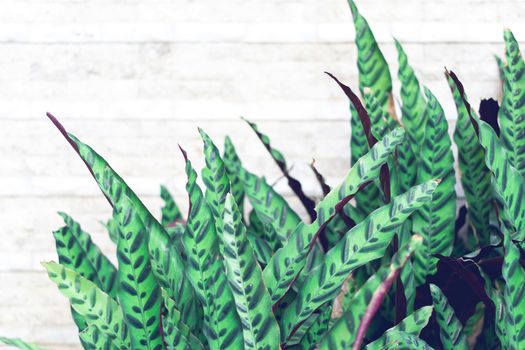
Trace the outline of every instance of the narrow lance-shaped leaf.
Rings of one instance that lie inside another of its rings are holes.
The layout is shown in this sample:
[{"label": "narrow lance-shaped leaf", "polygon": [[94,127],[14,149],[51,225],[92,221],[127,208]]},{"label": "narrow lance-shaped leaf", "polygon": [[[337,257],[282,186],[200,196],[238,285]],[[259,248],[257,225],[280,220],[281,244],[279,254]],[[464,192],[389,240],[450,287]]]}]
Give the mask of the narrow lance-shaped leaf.
[{"label": "narrow lance-shaped leaf", "polygon": [[468,205],[468,214],[469,220],[475,229],[480,245],[483,246],[490,244],[490,225],[489,221],[492,205],[491,175],[484,161],[485,154],[483,148],[480,144],[474,129],[470,121],[469,114],[465,107],[464,103],[456,86],[446,72],[458,114],[454,135],[454,139],[458,149],[459,167],[461,171],[461,180],[467,201]]},{"label": "narrow lance-shaped leaf", "polygon": [[287,242],[290,236],[301,221],[299,216],[290,206],[285,199],[268,184],[265,179],[257,176],[245,169],[241,167],[240,177],[251,205],[254,209],[258,219],[262,224],[266,236],[266,240],[272,248],[277,249]]},{"label": "narrow lance-shaped leaf", "polygon": [[505,314],[504,323],[506,331],[506,340],[504,347],[510,349],[525,349],[525,270],[520,263],[520,251],[514,244],[508,234],[504,235],[504,246],[505,250],[504,261],[502,269],[502,274],[505,281],[504,294],[504,299],[503,303],[505,310]]},{"label": "narrow lance-shaped leaf", "polygon": [[74,271],[54,262],[48,262],[43,264],[47,271],[50,279],[58,286],[60,292],[70,300],[71,305],[74,310],[84,317],[89,326],[93,326],[113,340],[113,344],[122,350],[129,350],[131,345],[127,328],[122,311],[118,303],[108,295],[102,291],[93,283]]},{"label": "narrow lance-shaped leaf", "polygon": [[188,178],[186,186],[190,204],[186,228],[183,240],[188,261],[186,272],[200,299],[204,310],[204,333],[208,341],[208,345],[213,349],[243,349],[243,341],[241,323],[236,312],[235,302],[222,265],[222,260],[219,255],[219,242],[212,212],[207,203],[200,188],[196,182],[197,175],[186,155],[185,151],[181,149],[186,162],[186,173]]},{"label": "narrow lance-shaped leaf", "polygon": [[403,140],[404,133],[402,129],[396,129],[387,135],[382,141],[378,143],[350,169],[343,182],[332,190],[317,206],[317,220],[309,225],[303,223],[299,224],[286,244],[276,252],[264,270],[264,279],[274,303],[278,302],[284,295],[305,265],[307,256],[311,249],[319,232],[337,215],[341,212],[344,206],[357,192],[361,187],[365,186],[378,176],[381,167],[394,151],[396,146]]},{"label": "narrow lance-shaped leaf", "polygon": [[367,344],[366,349],[369,350],[375,350],[384,349],[384,345],[388,343],[388,337],[390,333],[395,332],[404,332],[410,334],[417,337],[425,326],[428,324],[430,318],[433,310],[433,306],[425,306],[415,311],[404,319],[397,325],[387,330],[380,338],[376,340],[371,343]]},{"label": "narrow lance-shaped leaf", "polygon": [[[409,63],[407,55],[399,41],[395,40],[396,50],[397,48],[399,66],[398,73],[398,77],[401,83],[401,88],[400,93],[402,104],[402,120],[407,132],[406,142],[417,157],[419,156],[419,147],[424,141],[425,128],[426,120],[425,116],[426,102],[419,82],[415,74],[414,70]],[[412,172],[417,168],[417,164],[413,164]]]},{"label": "narrow lance-shaped leaf", "polygon": [[393,102],[391,94],[392,92],[392,83],[388,65],[382,53],[366,20],[359,12],[353,0],[347,0],[351,10],[356,33],[355,37],[355,41],[357,48],[357,63],[359,74],[359,87],[362,95],[364,93],[364,89],[368,87],[372,89],[380,104],[388,111],[390,115],[394,115]]},{"label": "narrow lance-shaped leaf", "polygon": [[201,310],[198,304],[192,287],[184,274],[184,263],[181,257],[181,253],[175,245],[171,244],[169,236],[162,226],[147,209],[137,196],[124,181],[97,152],[66,131],[54,116],[48,113],[47,115],[64,137],[85,163],[103,193],[112,206],[116,207],[118,198],[123,198],[119,193],[124,192],[131,201],[140,218],[148,230],[148,246],[153,270],[161,286],[169,291],[172,298],[177,301],[179,309],[185,322],[193,329],[200,329]]},{"label": "narrow lance-shaped leaf", "polygon": [[415,235],[409,243],[399,249],[392,259],[391,264],[382,267],[373,275],[372,275],[353,297],[349,307],[331,328],[323,338],[319,345],[318,349],[322,350],[327,349],[354,349],[359,348],[363,331],[367,331],[362,326],[364,320],[368,318],[372,311],[376,310],[391,284],[405,264],[409,260],[415,249],[421,246],[421,237]]},{"label": "narrow lance-shaped leaf", "polygon": [[437,314],[437,319],[440,329],[440,337],[445,350],[463,350],[461,349],[469,350],[467,338],[462,331],[462,325],[458,318],[454,315],[454,310],[441,290],[435,284],[430,284],[430,288],[434,306]]},{"label": "narrow lance-shaped leaf", "polygon": [[431,201],[422,206],[413,216],[413,231],[423,237],[423,247],[416,252],[414,259],[414,269],[416,284],[418,286],[424,283],[427,275],[431,275],[436,272],[437,259],[432,255],[439,254],[447,256],[451,253],[455,235],[456,194],[455,188],[454,160],[451,148],[451,142],[448,132],[448,125],[442,107],[430,90],[424,89],[428,102],[428,116],[425,134],[425,140],[421,147],[420,157],[421,162],[418,168],[418,183],[432,179],[440,179],[441,181],[436,190]]},{"label": "narrow lance-shaped leaf", "polygon": [[118,240],[118,229],[117,225],[113,219],[114,218],[110,218],[107,222],[103,222],[103,221],[100,222],[105,228],[112,242],[116,244]]},{"label": "narrow lance-shaped leaf", "polygon": [[220,155],[220,152],[211,139],[203,130],[199,128],[199,132],[204,144],[204,152],[206,165],[202,170],[202,175],[203,181],[206,187],[205,197],[209,207],[212,212],[216,228],[216,233],[219,238],[219,245],[222,246],[222,240],[224,205],[226,196],[230,191],[230,181],[223,161]]},{"label": "narrow lance-shaped leaf", "polygon": [[507,65],[506,70],[507,84],[504,84],[504,95],[501,108],[498,116],[500,128],[500,137],[504,146],[508,151],[508,158],[511,165],[523,176],[525,176],[525,64],[517,41],[510,30],[506,29],[504,32],[505,48]]},{"label": "narrow lance-shaped leaf", "polygon": [[239,176],[242,165],[241,161],[238,156],[234,146],[230,138],[227,136],[224,143],[223,161],[227,171],[230,182],[231,191],[242,214],[244,213],[244,202],[245,192],[244,187]]},{"label": "narrow lance-shaped leaf", "polygon": [[116,269],[108,258],[103,254],[98,246],[93,243],[89,234],[82,230],[81,226],[69,216],[61,212],[58,214],[63,218],[66,225],[58,230],[53,232],[60,264],[74,270],[82,276],[93,282],[102,290],[114,298],[117,296],[117,273]]},{"label": "narrow lance-shaped leaf", "polygon": [[23,350],[45,350],[45,349],[36,345],[28,343],[20,339],[16,338],[14,338],[0,337],[0,342],[13,347]]},{"label": "narrow lance-shaped leaf", "polygon": [[513,239],[520,241],[525,239],[525,180],[516,169],[512,166],[508,157],[508,153],[493,129],[489,125],[472,114],[470,104],[466,98],[463,86],[455,74],[450,72],[450,76],[455,83],[465,106],[480,142],[485,151],[485,164],[490,169],[494,176],[495,191],[501,199],[503,203],[503,212],[499,214],[510,220],[516,231],[511,233]]},{"label": "narrow lance-shaped leaf", "polygon": [[155,350],[163,348],[160,317],[161,309],[161,291],[152,272],[148,252],[146,228],[132,204],[130,199],[125,197],[119,199],[114,210],[114,216],[117,221],[119,230],[119,237],[117,245],[117,256],[119,264],[118,274],[119,282],[118,297],[130,335],[132,348]]},{"label": "narrow lance-shaped leaf", "polygon": [[323,304],[336,297],[349,274],[355,269],[383,256],[396,231],[409,216],[422,205],[429,200],[436,186],[434,180],[413,188],[405,194],[395,197],[391,203],[376,210],[363,221],[350,230],[340,242],[326,254],[324,262],[311,272],[304,284],[300,288],[299,294],[287,309],[281,323],[281,328],[285,336],[292,334],[297,325]]},{"label": "narrow lance-shaped leaf", "polygon": [[237,311],[242,323],[245,349],[278,349],[280,336],[278,324],[273,315],[271,299],[262,277],[262,271],[255,258],[254,251],[247,239],[245,226],[242,222],[240,213],[232,196],[228,195],[226,199],[224,214],[224,230],[223,234],[224,246],[224,264],[226,268],[227,277],[236,303]]},{"label": "narrow lance-shaped leaf", "polygon": [[172,195],[165,186],[161,185],[160,190],[160,195],[164,202],[164,206],[162,207],[162,211],[161,224],[164,226],[173,226],[177,222],[183,221],[182,215]]},{"label": "narrow lance-shaped leaf", "polygon": [[273,147],[268,136],[260,132],[256,124],[248,120],[243,118],[248,124],[256,134],[270,154],[273,159],[276,163],[287,180],[289,186],[295,194],[299,199],[310,217],[311,221],[314,221],[316,218],[315,206],[315,202],[304,193],[301,183],[296,179],[289,174],[289,170],[285,159],[282,153]]}]

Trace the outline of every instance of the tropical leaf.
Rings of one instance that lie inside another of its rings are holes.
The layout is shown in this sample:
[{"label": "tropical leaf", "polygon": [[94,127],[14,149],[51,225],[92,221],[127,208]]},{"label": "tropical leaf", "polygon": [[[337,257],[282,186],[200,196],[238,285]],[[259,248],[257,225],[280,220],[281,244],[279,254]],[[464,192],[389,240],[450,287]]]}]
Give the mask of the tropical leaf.
[{"label": "tropical leaf", "polygon": [[216,233],[219,238],[218,241],[220,246],[222,246],[222,239],[224,207],[226,196],[230,191],[230,180],[228,177],[227,172],[219,151],[211,139],[203,130],[199,128],[199,132],[204,144],[204,152],[206,165],[202,170],[202,178],[206,188],[205,197],[209,207],[212,212],[216,228]]},{"label": "tropical leaf", "polygon": [[291,335],[298,324],[303,321],[320,306],[336,297],[348,275],[355,269],[383,256],[397,230],[410,215],[422,205],[431,199],[432,193],[436,187],[436,181],[429,181],[413,188],[408,192],[393,199],[391,203],[376,210],[366,219],[351,229],[339,243],[327,253],[323,263],[313,270],[300,288],[297,298],[288,306],[280,323],[282,332],[285,340]]},{"label": "tropical leaf", "polygon": [[79,334],[84,350],[116,350],[119,348],[114,345],[112,341],[108,336],[101,332],[94,326],[88,327]]},{"label": "tropical leaf", "polygon": [[176,308],[176,302],[163,293],[164,306],[167,312],[163,317],[162,323],[163,325],[163,337],[167,350],[204,350],[204,347],[198,338],[192,334],[188,326],[182,322],[180,313]]},{"label": "tropical leaf", "polygon": [[[169,291],[171,297],[175,300],[185,322],[194,330],[200,329],[201,310],[191,285],[184,272],[184,262],[181,257],[181,253],[176,245],[171,244],[169,235],[162,226],[147,209],[137,196],[124,181],[97,152],[87,145],[83,143],[73,135],[67,132],[54,116],[48,113],[49,118],[85,163],[103,193],[113,207],[117,205],[117,199],[126,197],[130,199],[141,220],[147,228],[149,238],[148,245],[152,268],[161,286]],[[126,196],[120,194],[125,192]]]},{"label": "tropical leaf", "polygon": [[245,349],[279,349],[280,334],[278,325],[273,315],[271,299],[262,277],[262,271],[256,260],[253,249],[247,238],[245,226],[242,222],[240,213],[232,196],[228,195],[225,202],[223,239],[224,243],[224,264],[226,268],[227,277],[236,303],[237,311],[242,323]]},{"label": "tropical leaf", "polygon": [[333,303],[327,303],[317,310],[318,315],[316,315],[315,322],[309,327],[307,331],[302,338],[299,346],[301,349],[308,350],[315,349],[316,345],[322,338],[329,328],[333,309]]},{"label": "tropical leaf", "polygon": [[[351,103],[350,107],[351,117],[351,139],[350,143],[351,157],[351,165],[356,164],[359,159],[369,151],[366,135],[358,113],[354,106]],[[355,198],[357,210],[361,211],[367,215],[380,206],[381,202],[380,192],[378,187],[374,185],[365,187],[357,194]]]},{"label": "tropical leaf", "polygon": [[224,164],[226,168],[230,182],[231,191],[240,210],[243,215],[244,212],[244,202],[245,192],[244,187],[239,176],[242,166],[241,161],[238,156],[234,146],[230,138],[227,136],[225,139],[223,157]]},{"label": "tropical leaf", "polygon": [[389,329],[378,339],[366,345],[366,350],[373,350],[384,349],[385,344],[389,343],[387,339],[390,333],[395,332],[403,332],[417,337],[423,329],[428,323],[433,310],[433,306],[425,306],[415,311],[404,319],[397,325]]},{"label": "tropical leaf", "polygon": [[504,84],[504,96],[498,117],[500,128],[500,137],[503,144],[508,151],[508,158],[511,165],[523,176],[525,176],[525,64],[518,43],[510,30],[506,29],[504,32],[504,37],[506,49],[506,58],[507,64],[505,72],[507,84]]},{"label": "tropical leaf", "polygon": [[382,340],[382,344],[378,345],[375,349],[384,350],[390,350],[394,349],[399,350],[435,350],[423,340],[412,334],[406,332],[394,330],[388,333]]},{"label": "tropical leaf", "polygon": [[430,284],[430,289],[437,317],[437,321],[440,328],[440,336],[444,349],[447,350],[464,349],[469,350],[467,338],[462,331],[463,326],[454,313],[454,309],[450,305],[447,299],[440,289],[435,284]]},{"label": "tropical leaf", "polygon": [[418,286],[424,283],[427,275],[432,275],[436,270],[437,259],[432,255],[437,254],[448,256],[452,251],[455,234],[456,197],[455,188],[454,160],[451,148],[451,141],[448,134],[448,125],[442,108],[436,98],[429,90],[425,88],[425,94],[428,101],[428,116],[425,134],[425,141],[421,146],[420,158],[421,162],[418,168],[418,182],[428,181],[430,179],[440,179],[440,183],[433,195],[432,201],[428,202],[415,213],[413,219],[413,231],[422,235],[424,241],[423,248],[417,251],[414,258],[414,270],[416,285]]},{"label": "tropical leaf", "polygon": [[117,256],[119,265],[118,274],[119,280],[118,297],[130,335],[132,347],[137,348],[154,350],[163,349],[160,318],[161,308],[161,291],[152,272],[150,261],[148,257],[147,230],[140,218],[130,199],[125,197],[118,200],[114,210],[114,218],[118,221],[119,237],[117,245]]},{"label": "tropical leaf", "polygon": [[447,73],[447,79],[453,95],[458,114],[454,136],[454,140],[457,146],[458,150],[459,167],[461,172],[461,180],[467,201],[468,205],[468,217],[470,222],[475,229],[480,246],[484,246],[490,244],[490,217],[492,205],[491,175],[484,161],[485,154],[483,148],[480,144],[460,94],[456,86]]},{"label": "tropical leaf", "polygon": [[254,250],[255,255],[257,259],[261,264],[266,265],[271,258],[273,254],[272,248],[269,245],[265,240],[253,234],[247,233],[247,238]]},{"label": "tropical leaf", "polygon": [[264,178],[257,176],[241,167],[240,176],[249,200],[262,226],[265,233],[265,238],[268,243],[273,249],[277,249],[287,242],[290,236],[301,220],[299,216],[289,205],[286,200],[269,185]]},{"label": "tropical leaf", "polygon": [[182,215],[172,195],[165,186],[161,185],[160,190],[160,195],[164,202],[164,206],[162,208],[161,213],[162,211],[161,224],[164,226],[171,226],[178,222],[183,221]]},{"label": "tropical leaf", "polygon": [[276,163],[287,180],[289,186],[295,194],[299,199],[310,217],[311,221],[314,221],[316,218],[315,206],[315,202],[304,193],[301,183],[296,179],[290,175],[288,167],[285,159],[282,153],[273,147],[268,136],[260,132],[256,124],[244,118],[243,118],[256,134],[270,154],[272,158]]},{"label": "tropical leaf", "polygon": [[[402,247],[393,257],[391,264],[381,267],[378,272],[371,276],[361,288],[354,295],[348,309],[343,314],[330,329],[323,338],[319,345],[318,349],[360,349],[360,344],[368,323],[380,304],[387,291],[405,264],[417,248],[421,246],[422,239],[418,236],[414,236],[410,243]],[[430,187],[435,189],[435,185]]]},{"label": "tropical leaf", "polygon": [[[402,121],[406,129],[407,135],[405,144],[409,145],[415,156],[419,157],[419,146],[424,142],[426,118],[425,117],[426,102],[419,82],[413,70],[408,61],[408,57],[399,41],[395,40],[396,50],[397,48],[399,66],[398,73],[398,77],[401,83],[400,95],[402,103]],[[411,171],[414,173],[417,168],[417,163],[412,163]]]},{"label": "tropical leaf", "polygon": [[521,349],[525,348],[525,283],[525,270],[520,263],[520,251],[514,244],[508,234],[504,235],[504,249],[505,247],[504,261],[502,269],[502,274],[505,281],[505,286],[503,292],[504,299],[503,303],[505,310],[505,314],[504,323],[506,332],[505,336],[506,340],[503,344],[505,349]]},{"label": "tropical leaf", "polygon": [[20,339],[16,338],[14,338],[0,337],[0,342],[1,342],[5,344],[22,350],[46,350],[43,348],[39,347],[36,345],[27,343]]},{"label": "tropical leaf", "polygon": [[[494,175],[494,188],[497,195],[501,199],[503,210],[500,214],[502,218],[510,220],[515,230],[511,234],[514,240],[521,241],[525,239],[525,180],[515,168],[511,164],[507,151],[491,126],[480,120],[470,112],[469,116],[481,144],[485,151],[485,161],[486,165]],[[471,111],[469,102],[466,98],[463,86],[455,74],[450,71],[450,76],[455,83],[461,96],[467,111]]]},{"label": "tropical leaf", "polygon": [[59,211],[59,215],[64,219],[65,226],[53,232],[60,264],[75,271],[81,275],[94,283],[102,290],[114,298],[117,298],[117,270],[108,258],[101,252],[100,248],[93,243],[89,234],[82,230],[81,226],[69,216]]},{"label": "tropical leaf", "polygon": [[275,253],[264,270],[264,278],[274,304],[278,302],[290,287],[306,263],[308,254],[312,248],[318,234],[335,216],[339,214],[346,203],[356,194],[358,190],[372,181],[379,173],[381,167],[386,161],[389,155],[393,153],[397,145],[402,141],[404,133],[402,129],[396,129],[390,133],[380,142],[375,145],[372,150],[360,159],[350,170],[341,184],[334,188],[317,206],[317,219],[311,225],[300,223],[296,228],[285,245]]},{"label": "tropical leaf", "polygon": [[59,264],[54,262],[42,263],[47,270],[49,278],[58,286],[60,292],[70,300],[71,307],[85,319],[89,326],[93,326],[113,340],[114,345],[118,348],[124,350],[130,349],[130,339],[128,330],[125,322],[123,313],[118,303],[107,294],[100,290],[94,283],[83,277],[78,273]]},{"label": "tropical leaf", "polygon": [[188,179],[186,186],[190,204],[186,228],[183,240],[188,261],[186,272],[200,299],[204,310],[204,334],[208,341],[208,345],[214,349],[243,349],[243,343],[241,323],[236,312],[235,302],[224,271],[219,253],[219,238],[217,234],[212,211],[206,201],[200,188],[196,182],[197,175],[186,155],[185,151],[181,149],[186,161],[186,172]]},{"label": "tropical leaf", "polygon": [[359,72],[359,87],[362,95],[364,93],[364,89],[368,88],[372,89],[380,104],[389,114],[393,115],[393,103],[391,94],[392,90],[392,83],[388,65],[383,55],[365,18],[359,12],[353,0],[348,0],[349,5],[352,13],[356,33],[355,40],[357,48],[357,64]]}]

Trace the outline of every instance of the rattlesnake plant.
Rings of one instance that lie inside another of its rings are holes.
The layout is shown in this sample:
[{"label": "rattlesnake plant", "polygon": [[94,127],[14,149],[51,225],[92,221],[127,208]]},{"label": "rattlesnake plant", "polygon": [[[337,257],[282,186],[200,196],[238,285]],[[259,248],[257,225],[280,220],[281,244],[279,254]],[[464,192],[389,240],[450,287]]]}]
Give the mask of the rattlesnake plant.
[{"label": "rattlesnake plant", "polygon": [[[309,215],[303,220],[266,179],[246,170],[231,140],[226,137],[223,154],[205,131],[198,129],[204,145],[205,166],[200,174],[205,188],[199,186],[197,173],[183,148],[190,211],[183,216],[166,187],[160,189],[165,204],[160,221],[151,214],[135,193],[101,155],[66,130],[53,115],[47,115],[85,164],[113,209],[113,216],[105,226],[116,245],[118,266],[114,266],[73,218],[61,212],[65,225],[54,232],[59,262],[42,263],[50,278],[69,301],[83,349],[361,349],[525,349],[525,271],[520,259],[525,240],[525,102],[525,64],[516,40],[509,30],[505,30],[505,59],[498,59],[503,86],[503,98],[499,115],[500,135],[470,106],[462,84],[453,72],[445,72],[458,113],[454,141],[457,147],[461,183],[464,190],[468,215],[456,215],[455,165],[445,112],[431,91],[420,84],[400,42],[395,40],[399,62],[401,116],[396,116],[390,71],[368,24],[353,2],[349,1],[355,27],[361,100],[351,89],[329,73],[350,100],[351,140],[351,168],[337,186],[328,186],[319,170],[312,166],[325,194],[317,202],[304,192],[299,181],[291,175],[284,156],[254,122],[247,121],[282,172]],[[42,349],[17,339],[0,338],[3,343],[23,349]]]}]

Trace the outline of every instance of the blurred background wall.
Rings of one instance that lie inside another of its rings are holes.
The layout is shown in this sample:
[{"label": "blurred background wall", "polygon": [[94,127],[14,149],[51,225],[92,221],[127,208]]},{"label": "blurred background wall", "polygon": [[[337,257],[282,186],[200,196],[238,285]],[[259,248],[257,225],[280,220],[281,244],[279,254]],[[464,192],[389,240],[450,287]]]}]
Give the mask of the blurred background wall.
[{"label": "blurred background wall", "polygon": [[[109,254],[115,253],[99,221],[109,218],[111,210],[78,157],[45,117],[46,110],[57,115],[68,129],[100,152],[143,198],[153,212],[160,213],[159,184],[165,184],[176,196],[181,209],[186,210],[184,167],[176,143],[183,145],[198,168],[202,167],[201,144],[196,128],[201,125],[221,146],[225,135],[230,134],[246,167],[274,181],[280,174],[261,144],[239,117],[244,116],[258,122],[261,130],[271,136],[273,144],[283,152],[309,194],[321,194],[307,165],[314,156],[319,169],[333,185],[345,174],[349,163],[349,104],[337,86],[323,74],[326,69],[357,88],[356,54],[351,16],[345,0],[98,0],[1,0],[0,17],[0,334],[25,338],[56,349],[79,349],[78,341],[66,301],[47,278],[39,261],[55,259],[52,231],[62,225],[56,211],[71,213]],[[398,65],[392,35],[401,40],[422,82],[431,88],[442,102],[453,130],[456,113],[443,73],[444,67],[455,70],[463,81],[474,105],[483,97],[498,97],[500,86],[493,54],[503,54],[502,31],[505,25],[513,29],[518,39],[525,40],[525,2],[516,0],[361,0],[356,3],[371,25],[395,77]],[[291,195],[283,181],[277,185],[287,197]]]}]

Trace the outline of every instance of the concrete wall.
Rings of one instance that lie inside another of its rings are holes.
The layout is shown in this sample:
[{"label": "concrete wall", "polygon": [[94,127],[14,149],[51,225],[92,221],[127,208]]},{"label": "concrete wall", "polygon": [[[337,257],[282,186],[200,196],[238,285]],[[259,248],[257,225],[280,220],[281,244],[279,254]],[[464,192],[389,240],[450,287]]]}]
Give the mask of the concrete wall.
[{"label": "concrete wall", "polygon": [[[61,224],[56,211],[66,211],[82,223],[109,255],[115,253],[99,221],[110,217],[110,209],[79,159],[45,117],[46,110],[55,113],[71,131],[98,150],[126,178],[155,213],[160,212],[159,183],[167,184],[177,197],[181,207],[185,209],[183,163],[176,144],[183,145],[198,168],[202,167],[201,144],[195,127],[202,126],[220,145],[225,134],[231,135],[246,166],[273,181],[280,175],[260,143],[238,116],[253,118],[293,165],[293,174],[302,180],[308,193],[320,192],[307,165],[314,156],[319,168],[333,185],[345,174],[349,161],[349,139],[348,104],[338,87],[321,72],[328,70],[356,87],[356,57],[350,13],[344,0],[102,0],[2,0],[0,24],[0,334],[23,337],[55,349],[79,349],[77,338],[66,302],[44,273],[39,261],[56,259],[51,232]],[[369,21],[395,75],[398,68],[392,35],[402,41],[421,79],[440,99],[454,128],[455,110],[443,75],[444,65],[456,71],[463,81],[474,104],[482,97],[499,95],[498,73],[492,54],[503,54],[502,31],[505,26],[511,27],[519,39],[525,39],[525,2],[521,0],[360,0],[357,4]],[[277,187],[290,194],[282,182]]]}]

